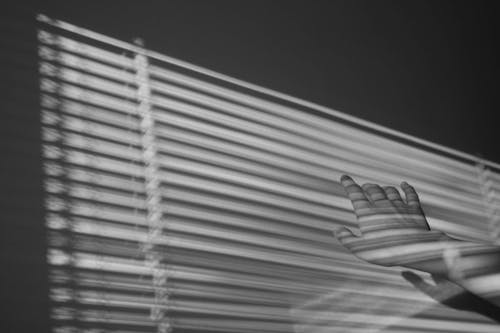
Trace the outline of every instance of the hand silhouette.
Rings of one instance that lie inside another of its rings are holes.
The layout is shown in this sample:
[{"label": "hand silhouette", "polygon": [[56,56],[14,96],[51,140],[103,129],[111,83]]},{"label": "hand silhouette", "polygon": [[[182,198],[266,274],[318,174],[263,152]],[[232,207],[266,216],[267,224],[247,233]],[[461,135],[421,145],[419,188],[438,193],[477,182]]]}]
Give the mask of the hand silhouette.
[{"label": "hand silhouette", "polygon": [[458,285],[441,276],[433,274],[431,275],[435,285],[433,285],[425,281],[418,275],[410,271],[403,271],[401,274],[405,280],[411,283],[414,287],[440,303],[458,310],[476,312],[500,323],[500,308],[484,299],[479,297]]}]

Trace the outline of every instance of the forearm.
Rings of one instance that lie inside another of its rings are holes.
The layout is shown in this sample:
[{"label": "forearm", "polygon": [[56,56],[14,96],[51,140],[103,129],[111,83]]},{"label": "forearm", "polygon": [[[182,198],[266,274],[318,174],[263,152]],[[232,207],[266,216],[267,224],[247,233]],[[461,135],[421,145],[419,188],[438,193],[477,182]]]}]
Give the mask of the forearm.
[{"label": "forearm", "polygon": [[452,238],[446,237],[437,242],[433,251],[421,254],[417,257],[408,257],[406,261],[399,264],[404,267],[413,268],[433,274],[440,275],[462,286],[471,292],[488,300],[496,305],[500,306],[500,248],[499,246],[462,241],[458,241]]},{"label": "forearm", "polygon": [[444,277],[464,287],[471,292],[488,300],[500,306],[500,246],[489,245],[457,240],[437,230],[432,230],[426,220],[417,194],[414,188],[405,182],[400,185],[407,200],[403,200],[396,188],[391,186],[381,187],[376,184],[367,183],[360,187],[350,176],[344,175],[340,180],[353,206],[359,224],[359,232],[354,233],[348,228],[338,228],[335,233],[338,240],[357,257],[370,263],[386,266],[401,266],[416,269]]}]

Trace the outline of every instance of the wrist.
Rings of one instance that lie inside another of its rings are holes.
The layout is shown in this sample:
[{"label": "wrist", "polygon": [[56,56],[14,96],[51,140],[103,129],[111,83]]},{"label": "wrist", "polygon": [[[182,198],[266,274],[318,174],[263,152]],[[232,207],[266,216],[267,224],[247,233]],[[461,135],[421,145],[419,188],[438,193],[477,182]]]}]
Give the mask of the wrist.
[{"label": "wrist", "polygon": [[500,273],[500,247],[458,240],[445,235],[434,244],[427,246],[427,248],[422,247],[422,253],[414,257],[410,257],[405,261],[400,264],[400,266],[416,269],[433,274],[441,275],[460,284],[465,284],[470,280],[480,276]]},{"label": "wrist", "polygon": [[414,239],[403,246],[397,251],[393,261],[395,266],[401,266],[409,268],[421,270],[433,274],[443,275],[447,277],[451,274],[456,274],[454,270],[458,266],[457,263],[461,258],[460,249],[464,242],[453,238],[440,231],[432,230],[422,234],[418,239]]}]

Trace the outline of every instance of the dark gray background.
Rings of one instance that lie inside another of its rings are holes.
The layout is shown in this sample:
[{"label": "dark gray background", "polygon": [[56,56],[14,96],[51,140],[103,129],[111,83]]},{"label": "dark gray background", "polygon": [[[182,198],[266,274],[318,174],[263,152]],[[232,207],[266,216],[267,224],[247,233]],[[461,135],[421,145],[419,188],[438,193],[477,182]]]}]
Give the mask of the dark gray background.
[{"label": "dark gray background", "polygon": [[37,47],[35,14],[39,12],[126,41],[142,36],[148,48],[254,83],[339,110],[422,138],[500,162],[500,151],[498,147],[496,114],[500,103],[497,97],[499,70],[497,63],[498,6],[496,1],[258,1],[165,1],[46,1],[36,2],[12,1],[3,5],[0,15],[0,75],[1,106],[0,133],[1,234],[1,332],[47,332],[50,326],[46,232],[44,219],[37,64]]},{"label": "dark gray background", "polygon": [[496,143],[496,113],[500,104],[497,97],[499,70],[497,63],[498,21],[498,6],[496,1],[317,1],[117,1],[113,2],[49,1],[37,6],[46,14],[127,41],[137,36],[142,37],[149,48],[235,77],[308,100],[435,142],[500,162],[500,151]]}]

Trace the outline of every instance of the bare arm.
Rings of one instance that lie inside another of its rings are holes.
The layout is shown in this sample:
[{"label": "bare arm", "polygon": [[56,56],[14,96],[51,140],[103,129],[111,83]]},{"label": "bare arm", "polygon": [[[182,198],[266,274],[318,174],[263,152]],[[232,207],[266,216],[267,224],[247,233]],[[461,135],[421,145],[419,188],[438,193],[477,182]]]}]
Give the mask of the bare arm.
[{"label": "bare arm", "polygon": [[500,307],[500,247],[494,245],[469,242],[454,239],[442,232],[430,229],[420,204],[419,198],[413,187],[404,182],[400,184],[406,199],[402,198],[398,190],[394,187],[381,187],[376,184],[365,184],[361,187],[350,176],[342,176],[341,183],[345,189],[352,204],[358,221],[360,234],[355,234],[349,229],[344,227],[336,231],[336,236],[339,241],[356,256],[370,263],[386,266],[401,266],[424,271],[435,275],[442,276],[462,286],[471,292],[488,300]]}]

